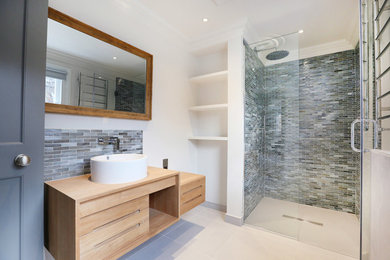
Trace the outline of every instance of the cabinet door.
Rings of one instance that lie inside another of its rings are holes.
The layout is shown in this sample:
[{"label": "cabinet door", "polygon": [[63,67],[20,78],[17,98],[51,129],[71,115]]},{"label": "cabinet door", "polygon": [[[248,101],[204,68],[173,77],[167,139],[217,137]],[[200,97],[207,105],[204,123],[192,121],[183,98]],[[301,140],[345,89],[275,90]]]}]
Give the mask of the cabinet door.
[{"label": "cabinet door", "polygon": [[[46,54],[47,0],[0,0],[0,7],[0,149],[0,259],[42,259],[43,245],[43,175],[44,87],[45,60]],[[14,158],[20,154],[25,154],[31,158],[31,165],[23,167],[17,167],[14,162]]]}]

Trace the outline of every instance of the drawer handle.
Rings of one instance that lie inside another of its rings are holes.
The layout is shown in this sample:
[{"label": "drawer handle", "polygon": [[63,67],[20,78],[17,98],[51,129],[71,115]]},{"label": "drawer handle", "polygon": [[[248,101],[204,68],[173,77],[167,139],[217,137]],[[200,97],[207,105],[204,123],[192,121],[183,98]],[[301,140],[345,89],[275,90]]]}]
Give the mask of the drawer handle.
[{"label": "drawer handle", "polygon": [[[138,214],[141,212],[141,209],[139,209],[135,211],[125,215],[119,218],[106,223],[104,225],[94,228],[92,232],[95,232],[101,229],[116,223],[128,218],[133,215]],[[85,234],[86,235],[89,233]]]},{"label": "drawer handle", "polygon": [[184,191],[182,195],[186,194],[194,190],[202,187],[202,185],[201,185],[199,186],[198,186],[189,190],[185,192]]},{"label": "drawer handle", "polygon": [[191,202],[203,196],[202,195],[202,194],[199,195],[189,200],[184,202],[183,205]]},{"label": "drawer handle", "polygon": [[141,225],[141,223],[137,223],[137,224],[117,234],[112,237],[109,238],[95,245],[94,244],[94,248],[96,248],[100,247],[105,244],[116,239],[117,238],[135,229],[140,227]]}]

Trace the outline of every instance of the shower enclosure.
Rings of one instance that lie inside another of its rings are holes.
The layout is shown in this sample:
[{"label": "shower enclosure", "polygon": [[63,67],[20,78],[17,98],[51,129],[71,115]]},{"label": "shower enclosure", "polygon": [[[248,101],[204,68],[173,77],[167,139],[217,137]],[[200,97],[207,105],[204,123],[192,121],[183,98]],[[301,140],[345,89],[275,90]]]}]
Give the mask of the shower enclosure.
[{"label": "shower enclosure", "polygon": [[[351,50],[310,57],[299,55],[299,33],[293,33],[250,44],[244,42],[246,52],[245,87],[245,223],[290,237],[301,241],[346,255],[358,258],[360,245],[360,155],[351,149],[350,136],[350,123],[360,117],[360,81],[359,46]],[[356,131],[357,143],[360,135]]]},{"label": "shower enclosure", "polygon": [[244,215],[246,224],[270,231],[356,259],[389,259],[388,240],[389,236],[388,169],[384,165],[388,162],[390,146],[390,0],[360,0],[359,19],[360,38],[354,49],[314,55],[307,51],[299,54],[299,33],[277,36],[260,42],[248,43],[244,41],[245,49],[245,130]]}]

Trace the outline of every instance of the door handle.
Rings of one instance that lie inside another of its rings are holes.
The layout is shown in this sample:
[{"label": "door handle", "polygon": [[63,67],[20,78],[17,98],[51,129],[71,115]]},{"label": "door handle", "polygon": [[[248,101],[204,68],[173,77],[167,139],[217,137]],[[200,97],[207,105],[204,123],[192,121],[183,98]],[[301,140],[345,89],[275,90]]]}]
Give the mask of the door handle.
[{"label": "door handle", "polygon": [[30,165],[31,161],[31,157],[27,155],[23,154],[20,154],[16,156],[14,160],[14,164],[18,167],[25,167],[29,165]]},{"label": "door handle", "polygon": [[355,146],[355,127],[356,123],[358,123],[362,121],[359,119],[354,120],[351,124],[351,146],[352,150],[356,152],[360,152],[360,149],[357,149]]},{"label": "door handle", "polygon": [[355,146],[355,127],[356,123],[364,122],[373,123],[374,127],[373,132],[374,130],[374,149],[377,149],[378,145],[378,128],[377,121],[372,119],[355,119],[351,124],[351,146],[352,150],[356,152],[360,152],[360,149],[357,149]]}]

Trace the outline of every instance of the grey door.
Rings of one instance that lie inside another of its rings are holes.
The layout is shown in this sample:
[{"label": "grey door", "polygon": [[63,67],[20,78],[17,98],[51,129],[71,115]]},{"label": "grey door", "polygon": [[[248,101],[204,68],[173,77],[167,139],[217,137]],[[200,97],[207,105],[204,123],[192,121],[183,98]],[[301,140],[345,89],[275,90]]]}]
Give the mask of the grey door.
[{"label": "grey door", "polygon": [[[0,260],[13,260],[22,259],[41,260],[43,248],[43,163],[44,101],[44,83],[47,17],[47,0],[0,0]],[[15,167],[14,158],[20,154],[25,154],[31,157],[31,165],[24,167]]]}]

